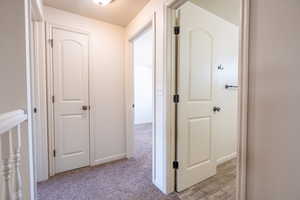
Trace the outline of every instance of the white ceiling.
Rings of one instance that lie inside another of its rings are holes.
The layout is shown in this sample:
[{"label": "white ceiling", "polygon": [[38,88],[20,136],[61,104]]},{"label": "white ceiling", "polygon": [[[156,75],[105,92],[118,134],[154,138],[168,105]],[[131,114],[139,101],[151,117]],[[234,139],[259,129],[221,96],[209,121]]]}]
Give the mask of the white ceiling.
[{"label": "white ceiling", "polygon": [[102,7],[94,3],[93,0],[44,0],[44,5],[67,11],[74,13],[91,18],[92,18],[110,23],[119,25],[126,26],[150,0],[115,0],[110,4]]}]

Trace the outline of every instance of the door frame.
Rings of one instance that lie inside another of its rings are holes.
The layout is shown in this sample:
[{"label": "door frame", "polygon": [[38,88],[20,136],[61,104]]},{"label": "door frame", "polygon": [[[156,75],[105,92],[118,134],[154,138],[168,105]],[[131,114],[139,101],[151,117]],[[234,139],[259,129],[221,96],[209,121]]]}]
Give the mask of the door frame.
[{"label": "door frame", "polygon": [[[93,99],[91,96],[91,82],[90,78],[91,70],[91,45],[90,32],[83,30],[63,25],[60,25],[52,23],[46,23],[46,42],[45,40],[46,46],[46,83],[46,87],[47,101],[46,99],[47,107],[47,116],[48,138],[48,148],[49,172],[49,176],[53,176],[56,174],[55,165],[55,159],[53,155],[53,152],[55,148],[55,144],[54,121],[54,106],[52,101],[52,97],[54,92],[53,83],[53,62],[51,42],[52,36],[52,29],[56,28],[77,33],[83,34],[88,36],[88,83],[88,99],[88,103],[92,108],[91,104],[93,103],[91,99]],[[89,148],[90,152],[89,159],[89,165],[91,166],[93,165],[94,149],[93,141],[94,135],[92,125],[92,121],[93,114],[91,108],[89,111]]]},{"label": "door frame", "polygon": [[128,54],[129,60],[128,74],[126,76],[128,81],[125,82],[128,84],[126,91],[126,150],[126,157],[129,158],[133,157],[134,151],[134,104],[135,104],[134,100],[135,96],[134,91],[134,48],[133,41],[137,38],[147,30],[150,29],[152,33],[152,39],[153,37],[152,46],[153,51],[152,74],[152,93],[153,91],[152,100],[152,158],[152,180],[155,184],[155,180],[156,168],[155,170],[156,162],[156,120],[156,62],[156,14],[154,13],[152,17],[148,20],[135,32],[131,35],[128,40],[129,50]]},{"label": "door frame", "polygon": [[[238,97],[238,128],[239,132],[238,136],[237,153],[238,160],[237,173],[237,188],[236,195],[238,200],[246,200],[246,165],[247,149],[248,111],[247,113],[248,105],[248,62],[249,40],[249,13],[250,9],[249,0],[240,0],[241,3],[240,8],[240,16],[239,51],[239,63],[238,67],[239,71],[239,83],[240,87]],[[176,24],[176,9],[189,0],[168,0],[164,6],[164,27],[165,51],[165,55],[167,94],[168,96],[166,104],[167,113],[166,117],[167,135],[167,139],[170,143],[167,143],[167,154],[169,158],[168,161],[169,168],[168,172],[167,187],[169,193],[175,190],[175,171],[171,164],[175,159],[175,153],[176,149],[175,144],[175,105],[172,98],[175,93],[175,72],[174,68],[175,60],[175,38],[173,32],[173,28]]]}]

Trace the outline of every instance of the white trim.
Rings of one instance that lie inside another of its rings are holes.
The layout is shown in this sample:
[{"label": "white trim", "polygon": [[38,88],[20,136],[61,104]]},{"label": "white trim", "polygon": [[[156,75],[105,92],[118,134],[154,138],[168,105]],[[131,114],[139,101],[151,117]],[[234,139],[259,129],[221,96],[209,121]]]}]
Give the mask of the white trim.
[{"label": "white trim", "polygon": [[153,124],[153,122],[146,122],[142,123],[134,124],[135,127],[143,126],[147,126]]},{"label": "white trim", "polygon": [[217,165],[219,165],[231,160],[235,158],[237,158],[237,153],[236,152],[231,154],[230,154],[220,158],[217,160]]},{"label": "white trim", "polygon": [[133,133],[134,113],[133,109],[134,99],[134,94],[133,71],[133,58],[132,60],[133,54],[133,46],[132,42],[128,41],[128,48],[129,52],[128,53],[129,61],[128,70],[125,70],[125,98],[125,103],[126,123],[126,150],[127,158],[129,158],[133,157],[133,151],[134,153],[133,144]]},{"label": "white trim", "polygon": [[[238,200],[246,200],[246,172],[247,126],[248,85],[248,54],[249,44],[248,46],[249,38],[249,0],[241,0],[241,19],[240,34],[239,79],[241,87],[239,95],[239,128],[240,132],[239,136],[237,158],[238,156],[238,169],[237,180],[238,186],[236,195]],[[188,0],[168,0],[164,6],[164,30],[165,48],[164,63],[166,66],[166,86],[167,84],[166,93],[166,123],[167,141],[166,145],[167,157],[168,157],[166,165],[168,166],[167,173],[167,193],[174,192],[174,181],[175,173],[171,166],[171,162],[174,158],[175,147],[174,142],[174,106],[171,98],[174,93],[174,85],[172,80],[174,80],[173,60],[174,56],[174,49],[171,35],[173,35],[172,28],[174,25],[175,9],[187,1]]]},{"label": "white trim", "polygon": [[95,76],[92,76],[94,68],[93,54],[92,52],[93,46],[92,37],[90,32],[87,32],[85,33],[89,35],[89,50],[88,48],[89,54],[88,52],[89,59],[88,57],[89,63],[89,70],[88,74],[89,86],[89,99],[90,111],[89,115],[90,119],[89,129],[90,137],[90,166],[92,166],[96,165],[95,162],[95,143],[96,139],[95,134],[96,130],[95,129],[94,120],[96,117],[95,107],[96,107],[96,95],[94,91],[96,91],[95,88],[95,82],[93,78]]},{"label": "white trim", "polygon": [[175,172],[173,168],[172,163],[175,159],[175,145],[174,134],[173,136],[174,130],[173,123],[175,118],[173,114],[175,109],[174,104],[169,102],[172,102],[172,96],[175,92],[174,93],[175,88],[172,82],[175,75],[174,71],[171,66],[174,64],[173,59],[171,59],[175,57],[173,45],[174,45],[173,27],[174,21],[169,21],[175,18],[175,9],[169,9],[170,1],[164,5],[164,48],[164,62],[166,86],[165,87],[165,104],[164,108],[165,110],[165,114],[164,118],[166,123],[165,126],[165,133],[166,131],[165,138],[165,156],[166,158],[165,169],[166,178],[165,183],[166,193],[174,192],[175,186]]},{"label": "white trim", "polygon": [[152,72],[152,90],[153,88],[152,97],[152,181],[155,185],[157,183],[156,178],[156,151],[157,153],[156,144],[156,138],[157,140],[156,133],[156,94],[156,71],[157,73],[156,66],[157,66],[156,63],[156,13],[154,12],[152,20],[152,32],[153,38],[152,36],[153,42],[153,46],[152,44],[153,52],[153,56],[152,67],[153,65]]},{"label": "white trim", "polygon": [[52,97],[53,95],[53,79],[52,48],[49,41],[52,37],[52,32],[53,28],[65,30],[87,35],[89,39],[88,43],[89,45],[88,52],[89,50],[88,56],[89,56],[88,60],[89,74],[89,103],[91,107],[89,114],[90,115],[89,122],[89,128],[90,142],[89,140],[90,148],[90,166],[96,165],[94,148],[94,137],[95,139],[94,133],[93,122],[92,124],[94,113],[94,97],[91,92],[92,86],[90,78],[91,76],[92,63],[91,46],[91,39],[90,32],[88,31],[64,25],[60,25],[52,23],[46,23],[46,36],[45,40],[46,44],[47,64],[46,63],[47,73],[47,86],[46,90],[47,92],[47,96],[48,128],[48,146],[49,168],[49,175],[54,177],[55,173],[55,160],[53,156],[53,150],[55,149],[54,130],[54,121]]},{"label": "white trim", "polygon": [[31,14],[32,10],[32,6],[30,1],[24,1],[24,5],[25,15],[24,19],[25,25],[25,47],[26,61],[25,65],[26,69],[26,81],[27,103],[27,125],[28,147],[27,145],[28,151],[29,177],[29,197],[31,200],[35,199],[36,195],[36,182],[35,184],[36,179],[35,172],[36,168],[34,164],[35,162],[34,153],[34,141],[32,127],[32,93],[31,86],[32,88],[31,76],[33,68],[32,66],[34,61],[32,59],[32,48],[33,50],[32,43],[32,31],[31,27],[32,23],[32,18]]},{"label": "white trim", "polygon": [[25,114],[23,110],[17,110],[15,111],[14,111],[6,113],[0,115],[0,136],[3,134],[7,133],[10,130],[15,127],[19,124],[20,124],[27,119],[27,115]]},{"label": "white trim", "polygon": [[94,161],[94,166],[104,164],[109,162],[116,161],[121,159],[126,158],[126,153],[122,153],[124,154],[119,154],[111,156],[106,157],[104,158],[98,159]]},{"label": "white trim", "polygon": [[54,130],[53,125],[54,127],[53,120],[53,109],[52,100],[51,98],[53,94],[53,85],[52,76],[53,72],[52,67],[52,57],[51,48],[49,40],[52,38],[52,34],[51,29],[52,31],[52,27],[50,24],[46,23],[46,35],[45,39],[46,49],[46,66],[47,82],[46,86],[47,98],[47,110],[48,116],[47,116],[48,136],[48,147],[49,171],[49,176],[53,176],[55,173],[55,166],[54,159],[52,154],[54,147]]},{"label": "white trim", "polygon": [[31,16],[33,21],[43,21],[44,16],[43,9],[43,5],[42,0],[31,0],[32,7],[31,10]]},{"label": "white trim", "polygon": [[[152,27],[153,19],[150,20],[146,23],[131,36],[129,37],[128,41],[131,42],[132,42],[147,30]],[[155,18],[155,15],[152,17]]]},{"label": "white trim", "polygon": [[[11,118],[16,116],[25,114],[24,110],[19,109],[21,110],[10,111],[12,112],[1,113],[0,116],[0,121],[2,121],[6,119]],[[2,126],[1,125],[0,123],[0,130]]]},{"label": "white trim", "polygon": [[179,2],[183,0],[173,0],[165,2],[163,9],[163,91],[161,91],[163,96],[163,114],[162,119],[165,123],[163,129],[163,158],[163,193],[168,194],[174,192],[175,184],[175,175],[173,167],[173,162],[175,159],[175,147],[174,138],[171,133],[174,131],[172,126],[170,126],[174,118],[172,115],[174,107],[173,101],[174,87],[172,83],[174,73],[171,67],[173,63],[174,52],[172,48],[173,44],[173,25],[176,21],[170,21],[170,19],[174,19],[175,13],[169,6],[173,5],[174,2],[181,3]]},{"label": "white trim", "polygon": [[240,45],[239,68],[239,80],[240,88],[239,93],[240,91],[239,98],[239,121],[240,119],[239,128],[240,133],[238,136],[238,159],[237,182],[238,186],[237,193],[237,199],[242,200],[246,200],[246,187],[247,165],[247,144],[248,122],[248,77],[249,67],[248,63],[249,43],[249,28],[250,0],[241,0],[241,8],[240,12],[241,17],[240,22],[241,22],[240,27]]},{"label": "white trim", "polygon": [[34,92],[33,101],[34,99],[34,107],[37,108],[37,113],[34,114],[33,119],[34,132],[36,151],[37,178],[37,182],[43,181],[47,180],[49,176],[48,169],[48,142],[47,111],[47,107],[46,100],[47,102],[46,81],[46,74],[45,51],[45,41],[44,43],[45,36],[44,23],[40,22],[33,22],[33,33],[34,57],[35,61],[33,66],[34,70],[32,74],[33,74],[34,84],[33,88]]}]

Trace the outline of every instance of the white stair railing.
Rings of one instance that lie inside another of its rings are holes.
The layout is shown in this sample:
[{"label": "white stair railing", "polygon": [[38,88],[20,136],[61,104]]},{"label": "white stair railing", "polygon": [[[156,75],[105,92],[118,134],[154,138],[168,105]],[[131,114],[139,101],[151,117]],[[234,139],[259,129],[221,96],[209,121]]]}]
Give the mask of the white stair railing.
[{"label": "white stair railing", "polygon": [[0,114],[0,147],[1,145],[0,153],[1,151],[0,160],[0,176],[0,180],[2,180],[2,188],[0,188],[0,199],[7,200],[22,200],[22,185],[20,167],[20,159],[21,137],[21,124],[27,120],[27,116],[23,110],[18,110],[4,114]]}]

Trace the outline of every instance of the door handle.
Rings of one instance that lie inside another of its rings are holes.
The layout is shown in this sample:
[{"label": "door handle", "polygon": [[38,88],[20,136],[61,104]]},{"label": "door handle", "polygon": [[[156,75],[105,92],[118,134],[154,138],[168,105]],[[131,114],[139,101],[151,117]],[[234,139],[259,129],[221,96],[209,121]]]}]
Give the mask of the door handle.
[{"label": "door handle", "polygon": [[87,111],[85,110],[89,110],[89,106],[85,105],[83,105],[82,108],[82,110]]},{"label": "door handle", "polygon": [[213,112],[220,112],[221,110],[221,108],[220,107],[214,106],[213,108]]},{"label": "door handle", "polygon": [[239,86],[234,85],[230,85],[226,84],[225,87],[225,89],[234,88],[239,88]]}]

